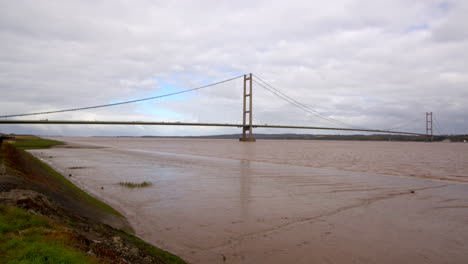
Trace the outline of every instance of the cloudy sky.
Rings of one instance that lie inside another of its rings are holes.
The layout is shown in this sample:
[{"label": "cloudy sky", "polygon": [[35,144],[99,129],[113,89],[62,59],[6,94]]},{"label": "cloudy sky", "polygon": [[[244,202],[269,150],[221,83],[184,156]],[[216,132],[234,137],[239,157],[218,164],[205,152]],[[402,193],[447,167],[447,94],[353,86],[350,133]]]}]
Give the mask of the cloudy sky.
[{"label": "cloudy sky", "polygon": [[[468,133],[468,0],[411,0],[253,1],[76,1],[0,0],[0,115],[35,112],[104,104],[159,95],[200,86],[252,72],[276,88],[322,114],[359,127],[425,132],[425,112],[434,112],[435,133]],[[192,93],[134,104],[84,111],[26,117],[21,119],[123,120],[240,123],[242,118],[242,80],[239,79]],[[0,133],[30,133],[44,135],[200,135],[223,133],[239,133],[240,129],[224,128],[165,127],[0,125]],[[254,83],[254,123],[324,126],[339,126],[293,106]],[[263,133],[304,132],[296,130],[259,130]],[[305,131],[319,133],[324,131]]]}]

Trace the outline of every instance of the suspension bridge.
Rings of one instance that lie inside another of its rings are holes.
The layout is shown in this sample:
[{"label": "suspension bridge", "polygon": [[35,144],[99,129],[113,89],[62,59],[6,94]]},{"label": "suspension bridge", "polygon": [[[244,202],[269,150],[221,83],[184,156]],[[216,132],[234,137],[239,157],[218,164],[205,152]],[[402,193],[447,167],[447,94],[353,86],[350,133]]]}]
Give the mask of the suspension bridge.
[{"label": "suspension bridge", "polygon": [[[241,128],[242,134],[239,141],[252,142],[256,140],[252,129],[256,128],[293,129],[327,130],[364,132],[394,134],[425,136],[432,139],[432,114],[426,113],[426,134],[420,133],[402,131],[375,129],[358,127],[353,125],[322,114],[289,96],[281,90],[276,88],[257,76],[251,73],[231,78],[199,87],[161,95],[128,101],[76,108],[49,111],[4,115],[0,115],[0,124],[36,124],[59,125],[135,125],[162,126],[194,126],[217,127],[234,127]],[[160,122],[138,121],[98,121],[76,120],[48,120],[50,119],[34,120],[8,119],[9,118],[51,114],[94,109],[141,102],[192,92],[235,80],[243,77],[243,94],[242,123],[202,123],[180,122]],[[292,105],[308,113],[342,127],[301,126],[286,125],[256,124],[253,121],[253,85],[254,83]]]}]

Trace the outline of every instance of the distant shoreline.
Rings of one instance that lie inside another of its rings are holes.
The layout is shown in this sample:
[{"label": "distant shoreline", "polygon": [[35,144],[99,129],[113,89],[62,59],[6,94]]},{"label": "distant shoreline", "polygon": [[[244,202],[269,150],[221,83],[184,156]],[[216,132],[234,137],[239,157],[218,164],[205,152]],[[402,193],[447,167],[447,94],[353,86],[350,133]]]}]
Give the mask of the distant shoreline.
[{"label": "distant shoreline", "polygon": [[[302,134],[253,134],[257,140],[336,140],[359,141],[405,141],[422,142],[426,141],[426,137],[422,136],[396,135],[392,134],[382,134],[364,135],[360,134],[352,135],[324,135]],[[225,134],[223,135],[193,136],[154,136],[150,135],[140,136],[113,136],[113,137],[136,138],[178,138],[201,139],[237,139],[242,136],[239,134]],[[433,136],[433,142],[440,142],[444,141],[451,142],[461,142],[468,141],[468,135],[451,135],[447,136]],[[94,136],[97,137],[107,137],[105,136]]]}]

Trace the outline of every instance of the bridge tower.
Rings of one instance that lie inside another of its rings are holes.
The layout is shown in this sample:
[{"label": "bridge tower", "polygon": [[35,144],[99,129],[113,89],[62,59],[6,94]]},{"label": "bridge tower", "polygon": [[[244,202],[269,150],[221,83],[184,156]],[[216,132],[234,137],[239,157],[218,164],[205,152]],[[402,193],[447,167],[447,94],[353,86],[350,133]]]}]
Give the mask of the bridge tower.
[{"label": "bridge tower", "polygon": [[255,142],[256,140],[253,135],[252,116],[252,75],[251,73],[247,75],[244,75],[244,83],[243,106],[243,116],[242,137],[238,140],[242,141],[249,142]]},{"label": "bridge tower", "polygon": [[433,123],[432,112],[426,112],[426,137],[425,141],[429,141],[432,142],[433,140]]}]

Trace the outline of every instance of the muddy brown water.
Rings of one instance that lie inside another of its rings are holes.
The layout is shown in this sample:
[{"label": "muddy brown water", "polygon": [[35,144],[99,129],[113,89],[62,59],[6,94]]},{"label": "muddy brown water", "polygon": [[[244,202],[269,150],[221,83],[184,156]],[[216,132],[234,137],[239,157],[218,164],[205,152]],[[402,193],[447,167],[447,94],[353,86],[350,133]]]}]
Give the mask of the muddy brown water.
[{"label": "muddy brown water", "polygon": [[[192,263],[468,263],[468,164],[468,143],[417,143],[329,141],[258,141],[254,143],[243,143],[232,140],[110,138],[57,138],[82,147],[31,151],[37,156],[70,178],[77,185],[108,203],[126,216],[141,238],[182,257]],[[153,182],[150,187],[130,189],[117,185],[124,181],[139,183],[145,181]]]}]

